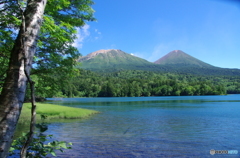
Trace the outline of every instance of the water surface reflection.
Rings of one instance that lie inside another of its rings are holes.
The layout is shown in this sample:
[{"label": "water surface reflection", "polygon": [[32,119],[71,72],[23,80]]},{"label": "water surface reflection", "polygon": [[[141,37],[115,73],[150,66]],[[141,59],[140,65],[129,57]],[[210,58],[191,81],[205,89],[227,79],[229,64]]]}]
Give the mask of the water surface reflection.
[{"label": "water surface reflection", "polygon": [[[240,129],[240,95],[231,95],[227,96],[205,96],[183,97],[150,97],[128,98],[82,98],[64,99],[61,101],[48,101],[52,103],[68,106],[94,109],[102,112],[86,120],[79,120],[69,123],[51,123],[49,133],[54,135],[57,139],[69,141],[74,143],[73,150],[66,153],[60,154],[60,157],[212,157],[209,153],[210,149],[221,150],[238,150],[240,153],[240,137],[239,133]],[[239,154],[230,157],[239,157]]]}]

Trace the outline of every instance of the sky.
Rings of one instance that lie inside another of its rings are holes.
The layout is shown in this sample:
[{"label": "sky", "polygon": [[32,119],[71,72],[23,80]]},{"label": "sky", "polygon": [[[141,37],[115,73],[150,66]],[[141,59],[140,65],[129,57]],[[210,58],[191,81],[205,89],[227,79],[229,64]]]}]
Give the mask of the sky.
[{"label": "sky", "polygon": [[88,22],[80,29],[78,29],[78,38],[75,42],[75,45],[83,56],[95,51],[102,49],[119,49],[125,52],[153,62],[157,60],[173,50],[181,50],[190,55],[198,59],[215,66],[225,68],[236,68],[240,69],[240,2],[236,0],[92,0],[96,3],[92,6],[95,11],[94,17],[98,20],[95,22]]}]

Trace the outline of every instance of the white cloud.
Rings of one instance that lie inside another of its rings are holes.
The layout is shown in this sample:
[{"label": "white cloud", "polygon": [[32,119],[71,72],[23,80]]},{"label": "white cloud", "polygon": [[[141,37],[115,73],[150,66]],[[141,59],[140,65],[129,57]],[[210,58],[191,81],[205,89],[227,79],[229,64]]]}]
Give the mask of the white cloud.
[{"label": "white cloud", "polygon": [[90,26],[86,24],[81,28],[77,28],[77,39],[74,41],[73,46],[78,48],[78,49],[82,48],[84,39],[86,39],[89,35],[90,37],[90,33],[89,30]]},{"label": "white cloud", "polygon": [[162,44],[158,44],[160,45],[156,45],[153,50],[153,51],[147,59],[148,61],[153,62],[154,62],[165,55],[171,51],[170,47],[168,45]]},{"label": "white cloud", "polygon": [[100,35],[102,33],[97,29],[95,29],[95,32]]},{"label": "white cloud", "polygon": [[145,59],[145,53],[139,52],[133,52],[135,53],[130,53],[131,55],[141,58]]}]

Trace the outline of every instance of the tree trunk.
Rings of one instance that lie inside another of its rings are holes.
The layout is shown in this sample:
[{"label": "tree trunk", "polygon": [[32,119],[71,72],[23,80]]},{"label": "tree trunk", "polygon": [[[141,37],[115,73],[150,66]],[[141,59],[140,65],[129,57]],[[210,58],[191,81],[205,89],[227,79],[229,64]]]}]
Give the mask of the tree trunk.
[{"label": "tree trunk", "polygon": [[[17,123],[21,112],[22,106],[24,100],[27,83],[27,78],[25,74],[24,70],[26,70],[28,74],[30,73],[33,57],[36,51],[37,37],[41,27],[42,19],[43,14],[47,0],[28,0],[28,4],[24,13],[25,19],[25,31],[21,28],[18,35],[13,48],[11,54],[7,75],[0,98],[0,157],[5,158],[8,156],[8,152],[11,145],[13,136],[15,129]],[[21,42],[22,38],[24,38],[24,42]],[[24,52],[22,48],[26,49]],[[26,59],[27,64],[24,63]]]}]

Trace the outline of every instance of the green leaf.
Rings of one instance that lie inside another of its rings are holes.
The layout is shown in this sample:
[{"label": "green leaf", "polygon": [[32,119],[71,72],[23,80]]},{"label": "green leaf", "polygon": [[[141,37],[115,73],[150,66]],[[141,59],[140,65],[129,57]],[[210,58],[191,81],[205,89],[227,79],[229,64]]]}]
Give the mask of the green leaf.
[{"label": "green leaf", "polygon": [[53,154],[51,155],[56,156],[56,154],[54,151],[50,152],[50,154]]}]

